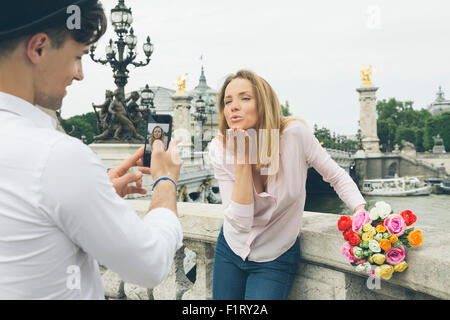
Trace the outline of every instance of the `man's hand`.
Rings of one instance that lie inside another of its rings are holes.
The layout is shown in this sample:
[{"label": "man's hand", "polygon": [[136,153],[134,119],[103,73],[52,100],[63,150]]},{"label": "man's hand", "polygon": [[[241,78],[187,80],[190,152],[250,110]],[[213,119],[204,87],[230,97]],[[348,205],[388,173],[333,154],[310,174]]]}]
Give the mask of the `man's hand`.
[{"label": "man's hand", "polygon": [[[125,197],[126,195],[135,193],[142,194],[146,194],[147,190],[142,187],[142,178],[143,174],[151,174],[150,168],[142,167],[143,161],[144,147],[141,147],[136,153],[129,158],[124,161],[118,166],[109,170],[108,175],[111,182],[116,190],[117,194],[121,197]],[[130,168],[136,166],[140,166],[139,172],[127,172]],[[135,183],[135,185],[128,185],[131,183]]]},{"label": "man's hand", "polygon": [[154,181],[163,176],[167,176],[176,182],[177,182],[180,173],[182,161],[181,161],[177,144],[174,140],[171,141],[166,152],[164,149],[164,143],[160,140],[155,140],[152,147],[151,164],[150,172]]},{"label": "man's hand", "polygon": [[[154,182],[159,178],[165,176],[169,177],[177,183],[181,168],[182,163],[180,157],[176,141],[172,140],[167,151],[164,150],[164,143],[160,140],[156,140],[153,144],[152,148],[151,165],[150,171]],[[176,188],[171,181],[165,180],[161,180],[156,186],[153,191],[151,203],[149,210],[150,211],[156,208],[167,208],[178,215],[176,202],[177,198],[177,192]]]}]

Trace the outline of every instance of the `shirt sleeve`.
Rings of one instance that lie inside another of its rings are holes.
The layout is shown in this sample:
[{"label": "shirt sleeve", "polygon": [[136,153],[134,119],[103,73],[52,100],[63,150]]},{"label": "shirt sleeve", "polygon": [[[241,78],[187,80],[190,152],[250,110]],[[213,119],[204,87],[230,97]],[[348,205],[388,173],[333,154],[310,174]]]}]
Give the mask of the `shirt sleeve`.
[{"label": "shirt sleeve", "polygon": [[353,211],[358,205],[366,203],[357,186],[348,173],[335,162],[324,148],[322,147],[310,128],[299,122],[297,133],[302,146],[306,162],[319,172],[322,176],[324,181],[328,182],[334,189],[340,198],[343,200],[347,207]]},{"label": "shirt sleeve", "polygon": [[250,204],[241,204],[234,202],[231,198],[234,186],[234,173],[229,170],[225,165],[225,156],[223,148],[221,148],[219,144],[220,143],[216,138],[210,143],[209,153],[209,157],[214,169],[214,175],[218,182],[223,207],[224,217],[238,232],[249,232],[253,223],[254,211],[254,202]]},{"label": "shirt sleeve", "polygon": [[64,138],[60,140],[54,145],[41,179],[41,193],[40,207],[71,240],[83,250],[91,255],[101,263],[119,274],[124,281],[151,288],[163,281],[169,272],[176,252],[182,245],[182,230],[179,220],[171,210],[164,208],[158,208],[151,211],[142,219],[117,194],[106,173],[106,169],[91,149],[75,139]]}]

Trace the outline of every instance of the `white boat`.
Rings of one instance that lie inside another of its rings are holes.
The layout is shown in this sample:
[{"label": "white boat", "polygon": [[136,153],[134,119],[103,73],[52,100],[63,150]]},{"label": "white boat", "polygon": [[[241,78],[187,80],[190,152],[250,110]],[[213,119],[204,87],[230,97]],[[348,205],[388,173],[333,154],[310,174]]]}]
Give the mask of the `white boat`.
[{"label": "white boat", "polygon": [[450,180],[445,180],[440,183],[440,184],[437,188],[438,192],[441,193],[446,194],[450,194]]},{"label": "white boat", "polygon": [[362,193],[366,195],[377,196],[414,196],[429,195],[432,190],[431,186],[426,183],[422,183],[418,178],[414,177],[397,177],[390,179],[368,179],[364,180],[363,184]]}]

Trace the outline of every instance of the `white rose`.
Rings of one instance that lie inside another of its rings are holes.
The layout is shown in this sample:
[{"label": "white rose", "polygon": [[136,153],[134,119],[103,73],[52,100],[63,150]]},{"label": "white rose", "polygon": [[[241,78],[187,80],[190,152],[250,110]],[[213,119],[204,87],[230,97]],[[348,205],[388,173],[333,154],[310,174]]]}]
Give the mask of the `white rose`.
[{"label": "white rose", "polygon": [[379,209],[376,207],[372,208],[369,212],[369,217],[371,220],[372,221],[377,220],[379,216]]},{"label": "white rose", "polygon": [[387,203],[383,201],[380,201],[375,204],[376,208],[378,208],[378,214],[380,218],[385,219],[392,211],[392,210],[391,206]]}]

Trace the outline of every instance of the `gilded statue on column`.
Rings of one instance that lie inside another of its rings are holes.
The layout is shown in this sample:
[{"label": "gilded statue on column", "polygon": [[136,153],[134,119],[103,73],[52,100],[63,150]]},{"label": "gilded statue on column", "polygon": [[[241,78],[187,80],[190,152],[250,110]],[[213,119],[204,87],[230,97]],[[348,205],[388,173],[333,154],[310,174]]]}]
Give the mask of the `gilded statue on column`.
[{"label": "gilded statue on column", "polygon": [[370,64],[368,68],[363,68],[361,71],[362,85],[365,86],[372,86],[373,84],[370,78],[371,75],[373,70],[371,65]]}]

